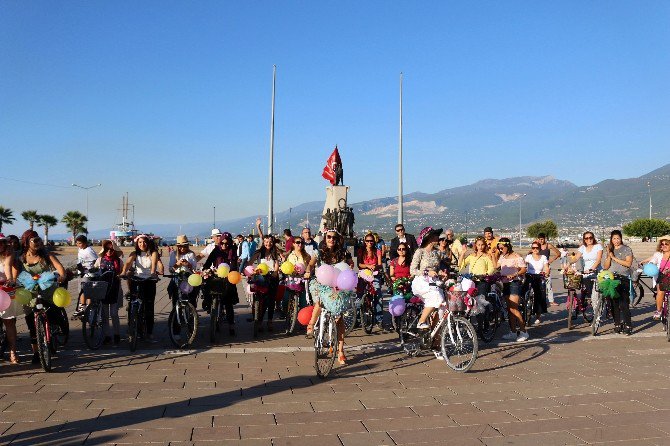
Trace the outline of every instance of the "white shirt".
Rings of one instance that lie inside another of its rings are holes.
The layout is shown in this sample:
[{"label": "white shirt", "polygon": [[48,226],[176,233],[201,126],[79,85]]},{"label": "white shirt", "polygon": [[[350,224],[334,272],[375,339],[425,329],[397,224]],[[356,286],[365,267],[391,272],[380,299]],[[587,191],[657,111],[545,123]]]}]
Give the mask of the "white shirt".
[{"label": "white shirt", "polygon": [[83,267],[87,270],[93,267],[98,256],[93,249],[89,246],[85,247],[87,248],[82,249],[78,249],[78,263],[82,264]]},{"label": "white shirt", "polygon": [[150,253],[143,253],[143,252],[137,255],[134,263],[136,276],[140,278],[149,278],[151,275],[151,270],[152,258]]},{"label": "white shirt", "polygon": [[197,260],[195,255],[191,250],[185,254],[181,255],[177,258],[177,254],[176,251],[171,251],[168,266],[169,268],[173,268],[177,261],[178,260],[184,260],[188,261],[189,265],[190,265],[192,270],[197,270]]},{"label": "white shirt", "polygon": [[532,274],[540,274],[545,270],[545,266],[548,265],[548,261],[545,255],[540,255],[540,259],[536,260],[531,253],[525,257],[525,261],[528,267],[527,273]]},{"label": "white shirt", "polygon": [[200,254],[203,258],[205,260],[207,259],[215,247],[217,245],[213,243],[209,243],[211,244],[206,245],[206,247],[202,250]]},{"label": "white shirt", "polygon": [[597,244],[592,247],[590,252],[586,251],[586,246],[583,245],[579,247],[578,251],[582,254],[582,257],[584,261],[584,270],[589,270],[593,269],[597,259],[598,253],[603,250],[602,245]]}]

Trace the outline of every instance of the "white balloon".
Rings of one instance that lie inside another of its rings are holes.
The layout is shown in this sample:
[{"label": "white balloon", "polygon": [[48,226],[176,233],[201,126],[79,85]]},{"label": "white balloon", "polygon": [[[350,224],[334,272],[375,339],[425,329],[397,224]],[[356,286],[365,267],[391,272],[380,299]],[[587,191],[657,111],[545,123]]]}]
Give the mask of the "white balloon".
[{"label": "white balloon", "polygon": [[340,262],[332,266],[335,268],[340,271],[351,270],[351,267],[345,262]]}]

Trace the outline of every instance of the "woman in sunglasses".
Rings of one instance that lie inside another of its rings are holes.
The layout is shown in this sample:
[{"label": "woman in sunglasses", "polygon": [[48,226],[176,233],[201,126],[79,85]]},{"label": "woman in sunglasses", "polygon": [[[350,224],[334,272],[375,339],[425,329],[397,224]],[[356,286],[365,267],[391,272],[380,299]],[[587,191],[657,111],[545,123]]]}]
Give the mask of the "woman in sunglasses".
[{"label": "woman in sunglasses", "polygon": [[537,240],[531,244],[531,253],[525,257],[525,262],[527,266],[527,276],[526,286],[532,288],[535,296],[533,312],[537,316],[534,325],[540,324],[540,317],[542,313],[547,313],[547,305],[542,285],[543,273],[546,280],[549,280],[549,263],[547,257],[541,252],[542,246]]},{"label": "woman in sunglasses", "polygon": [[[581,259],[583,262],[583,271],[584,275],[594,275],[591,273],[597,273],[601,268],[601,263],[603,252],[602,246],[596,241],[595,236],[592,232],[588,231],[583,233],[583,243],[576,253],[572,252],[570,262],[573,263],[577,262]],[[582,296],[582,304],[585,299],[591,298],[593,286],[594,278],[582,278],[585,292]]]},{"label": "woman in sunglasses", "polygon": [[523,258],[513,251],[510,239],[504,236],[498,240],[496,247],[499,252],[498,263],[502,277],[503,287],[503,295],[506,299],[509,313],[509,319],[510,333],[503,336],[503,339],[521,342],[527,341],[529,336],[526,330],[525,323],[519,309],[520,296],[523,285],[523,280],[526,270],[526,264]]},{"label": "woman in sunglasses", "polygon": [[394,281],[401,278],[410,278],[410,261],[408,261],[407,252],[408,254],[408,246],[405,242],[400,242],[397,249],[397,256],[390,263],[390,276],[393,282]]},{"label": "woman in sunglasses", "polygon": [[658,243],[656,251],[653,255],[641,262],[642,264],[651,263],[657,266],[659,270],[659,278],[653,278],[653,283],[656,288],[656,306],[657,308],[653,315],[653,320],[660,320],[661,316],[662,307],[665,290],[661,289],[661,284],[657,283],[657,279],[662,279],[666,276],[670,276],[670,236],[663,236],[658,239]]},{"label": "woman in sunglasses", "polygon": [[[474,276],[480,276],[492,274],[495,268],[495,264],[494,264],[491,256],[487,254],[487,246],[485,238],[482,236],[478,236],[475,240],[473,247],[474,252],[466,257],[465,256],[466,252],[465,249],[461,255],[459,269],[468,268],[468,273]],[[477,290],[478,294],[485,295],[486,297],[490,290],[490,284],[483,280],[475,280]]]},{"label": "woman in sunglasses", "polygon": [[[368,233],[364,238],[364,245],[357,254],[358,266],[359,270],[368,269],[373,273],[373,279],[372,283],[375,290],[375,295],[373,301],[373,305],[375,309],[376,323],[381,327],[383,315],[381,300],[381,282],[382,260],[382,251],[377,248],[377,241],[372,233]],[[357,293],[359,299],[363,296],[366,286],[363,279],[359,279],[359,284]]]},{"label": "woman in sunglasses", "polygon": [[[257,229],[262,239],[262,246],[254,253],[249,261],[250,264],[255,264],[266,263],[269,269],[269,273],[265,276],[268,286],[268,292],[264,295],[263,310],[263,314],[259,317],[262,319],[267,308],[267,328],[268,332],[273,332],[273,320],[276,303],[275,298],[278,286],[279,268],[282,261],[282,256],[275,239],[272,235],[264,235],[260,226],[260,218],[257,221]],[[260,325],[261,321],[254,322]],[[263,328],[259,326],[259,332]]]}]

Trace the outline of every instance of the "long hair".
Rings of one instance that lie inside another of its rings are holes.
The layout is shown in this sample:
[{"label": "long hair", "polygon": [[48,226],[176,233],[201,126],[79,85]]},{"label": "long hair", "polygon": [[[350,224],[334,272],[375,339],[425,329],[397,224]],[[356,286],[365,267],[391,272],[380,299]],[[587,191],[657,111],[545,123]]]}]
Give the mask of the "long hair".
[{"label": "long hair", "polygon": [[332,248],[329,248],[326,243],[324,247],[320,252],[320,256],[323,262],[327,264],[333,264],[341,262],[346,259],[346,254],[343,248],[343,237],[339,233],[335,233],[334,244]]},{"label": "long hair", "polygon": [[585,239],[586,235],[591,235],[591,238],[592,236],[594,247],[597,243],[597,241],[594,233],[590,231],[585,231],[582,236],[582,240],[583,246],[587,246]]},{"label": "long hair", "polygon": [[269,256],[274,260],[278,260],[281,256],[279,251],[277,247],[275,238],[271,235],[264,235],[262,242],[269,239],[271,242],[271,248],[266,248],[263,242],[257,250],[259,253],[260,258],[265,258]]},{"label": "long hair", "polygon": [[[30,241],[31,239],[40,237],[36,231],[28,229],[22,234],[21,239],[21,245],[23,249],[23,252],[20,259],[24,262],[26,262],[26,253],[28,252]],[[37,253],[41,259],[40,263],[47,263],[49,255],[47,249],[43,243],[41,248],[37,250]]]},{"label": "long hair", "polygon": [[488,249],[488,244],[486,243],[486,239],[482,236],[477,236],[474,241],[473,244],[473,250],[477,253],[476,246],[477,241],[483,241],[484,243],[484,247],[482,251],[482,253],[487,253]]},{"label": "long hair", "polygon": [[621,231],[619,230],[613,230],[612,232],[611,230],[610,238],[608,246],[608,250],[613,253],[614,247],[614,246],[612,242],[613,236],[618,235],[621,240],[622,247],[624,245],[623,241],[623,237]]},{"label": "long hair", "polygon": [[[301,244],[298,245],[294,244],[293,247],[300,246],[300,250],[299,250],[301,257],[302,255],[303,260],[306,264],[305,266],[309,265],[311,261],[311,256],[306,252],[305,248],[305,244],[304,239]],[[291,250],[295,252],[295,249]]]},{"label": "long hair", "polygon": [[140,238],[144,238],[146,240],[147,244],[147,250],[148,254],[152,254],[157,251],[157,249],[155,243],[153,239],[147,236],[145,237],[138,237],[134,243],[134,251],[136,255],[136,256],[140,256],[142,252],[139,247],[138,244]]},{"label": "long hair", "polygon": [[508,254],[510,254],[514,252],[513,249],[513,247],[510,239],[506,237],[503,237],[498,240],[498,245],[504,245],[508,247]]},{"label": "long hair", "polygon": [[364,240],[363,247],[360,248],[358,255],[358,257],[362,259],[368,258],[371,256],[368,254],[372,254],[376,262],[377,258],[378,250],[376,246],[377,240],[374,233],[368,232],[364,238],[372,237],[373,242],[369,248]]}]

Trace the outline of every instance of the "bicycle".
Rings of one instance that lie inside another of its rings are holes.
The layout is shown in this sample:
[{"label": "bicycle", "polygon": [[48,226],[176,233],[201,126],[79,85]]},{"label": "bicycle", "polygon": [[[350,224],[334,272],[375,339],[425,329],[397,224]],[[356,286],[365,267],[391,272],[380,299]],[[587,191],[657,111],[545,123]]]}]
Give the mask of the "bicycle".
[{"label": "bicycle", "polygon": [[375,322],[376,313],[374,305],[374,300],[376,296],[377,292],[372,282],[362,281],[364,282],[363,286],[365,287],[363,294],[360,300],[360,305],[359,309],[361,322],[365,333],[370,334],[372,333]]},{"label": "bicycle", "polygon": [[486,306],[484,312],[475,316],[474,319],[476,321],[477,333],[485,343],[491,342],[495,337],[496,331],[505,320],[505,307],[502,300],[502,294],[497,285],[499,279],[499,275],[477,275],[463,274],[460,278],[466,278],[477,281],[485,281],[491,285],[491,291],[487,293],[486,300],[490,305]]},{"label": "bicycle", "polygon": [[[596,277],[595,273],[590,273],[585,275],[575,274],[563,274],[564,286],[568,291],[567,296],[566,307],[568,312],[567,317],[568,328],[570,331],[573,327],[573,321],[581,312],[584,323],[593,324],[594,316],[597,312],[593,305],[593,295],[589,298],[586,297],[588,293],[587,286],[588,282],[587,279],[592,279]],[[600,293],[597,285],[597,281],[593,281],[594,285],[593,291],[596,293],[598,303],[600,300]],[[577,285],[580,290],[580,297],[577,296]],[[595,327],[595,332],[592,325],[592,334],[596,332],[599,327]]]},{"label": "bicycle", "polygon": [[209,338],[211,343],[215,343],[217,335],[220,331],[220,327],[221,321],[225,319],[225,311],[223,303],[223,280],[228,280],[220,278],[215,275],[205,275],[205,285],[209,293],[210,299],[210,311]]},{"label": "bicycle", "polygon": [[661,312],[661,321],[664,327],[666,334],[666,338],[669,343],[670,341],[670,291],[665,291],[664,294]]},{"label": "bicycle", "polygon": [[323,307],[314,327],[315,368],[318,377],[323,379],[327,377],[331,371],[334,364],[338,343],[338,335],[339,329],[337,325],[337,318]]},{"label": "bicycle", "polygon": [[86,306],[80,318],[82,323],[82,333],[84,341],[88,348],[92,350],[98,350],[103,343],[104,337],[103,304],[101,303],[112,289],[111,283],[114,276],[114,271],[109,271],[101,272],[96,269],[92,269],[84,275],[90,280],[82,283],[82,290],[86,298],[90,300],[90,304]]},{"label": "bicycle", "polygon": [[[592,298],[594,315],[591,325],[591,332],[592,336],[596,336],[600,327],[601,327],[604,320],[608,319],[610,314],[612,314],[612,310],[611,306],[613,305],[611,298],[605,298],[604,300],[600,291],[597,281],[594,281],[595,285],[595,291],[597,291],[597,297],[594,302]],[[622,279],[629,280],[629,277],[614,273],[613,275],[614,279],[620,280]]]},{"label": "bicycle", "polygon": [[290,335],[294,333],[297,322],[297,316],[300,309],[301,308],[300,301],[301,296],[305,290],[305,281],[303,278],[295,276],[287,276],[285,280],[285,285],[288,292],[288,298],[285,305],[284,311],[286,316],[285,319],[285,334]]},{"label": "bicycle", "polygon": [[635,276],[634,274],[635,279],[631,278],[633,285],[630,290],[635,294],[635,296],[632,303],[633,307],[637,306],[644,297],[645,293],[645,288],[650,292],[652,296],[656,296],[656,291],[654,287],[649,285],[644,279],[652,279],[652,277],[648,276],[644,273],[642,268],[637,268]]},{"label": "bicycle", "polygon": [[163,276],[172,280],[176,288],[177,295],[168,318],[168,333],[170,340],[174,346],[181,349],[186,348],[194,342],[197,336],[197,332],[199,325],[199,319],[197,311],[193,304],[189,300],[189,292],[185,292],[182,287],[190,286],[187,281],[191,271],[179,271],[172,274]]},{"label": "bicycle", "polygon": [[[525,285],[526,291],[522,297],[520,304],[520,310],[526,326],[531,325],[536,298],[539,299],[545,299],[546,293],[546,283],[547,279],[544,273],[534,274],[526,273],[526,281]],[[532,285],[532,281],[539,278],[541,281],[541,290],[543,291],[542,295],[536,297]]]},{"label": "bicycle", "polygon": [[125,299],[129,301],[127,307],[128,317],[127,321],[128,329],[128,339],[130,351],[132,352],[136,351],[138,339],[140,337],[144,338],[146,329],[145,324],[145,309],[142,297],[139,292],[139,284],[147,282],[158,282],[158,277],[141,278],[134,276],[118,276],[123,279],[128,279],[138,285],[138,290],[127,294]]},{"label": "bicycle", "polygon": [[[447,292],[449,299],[449,308],[445,305],[441,308],[442,314],[432,329],[424,330],[416,328],[423,308],[423,303],[415,303],[407,309],[401,318],[400,329],[401,344],[405,352],[410,356],[416,356],[425,351],[430,351],[435,343],[439,341],[441,349],[442,358],[453,371],[466,372],[474,365],[478,351],[478,341],[476,331],[468,319],[472,308],[471,301],[467,297],[467,292],[459,291]],[[450,311],[453,302],[456,308],[465,308],[464,312],[460,310]],[[434,309],[427,320],[432,320],[438,310]]]},{"label": "bicycle", "polygon": [[[265,303],[266,296],[269,292],[269,287],[267,283],[267,279],[263,275],[257,274],[249,277],[248,282],[249,287],[248,300],[252,310],[253,336],[254,338],[258,337],[260,330],[265,307],[264,301]],[[274,301],[270,304],[274,305]]]}]

